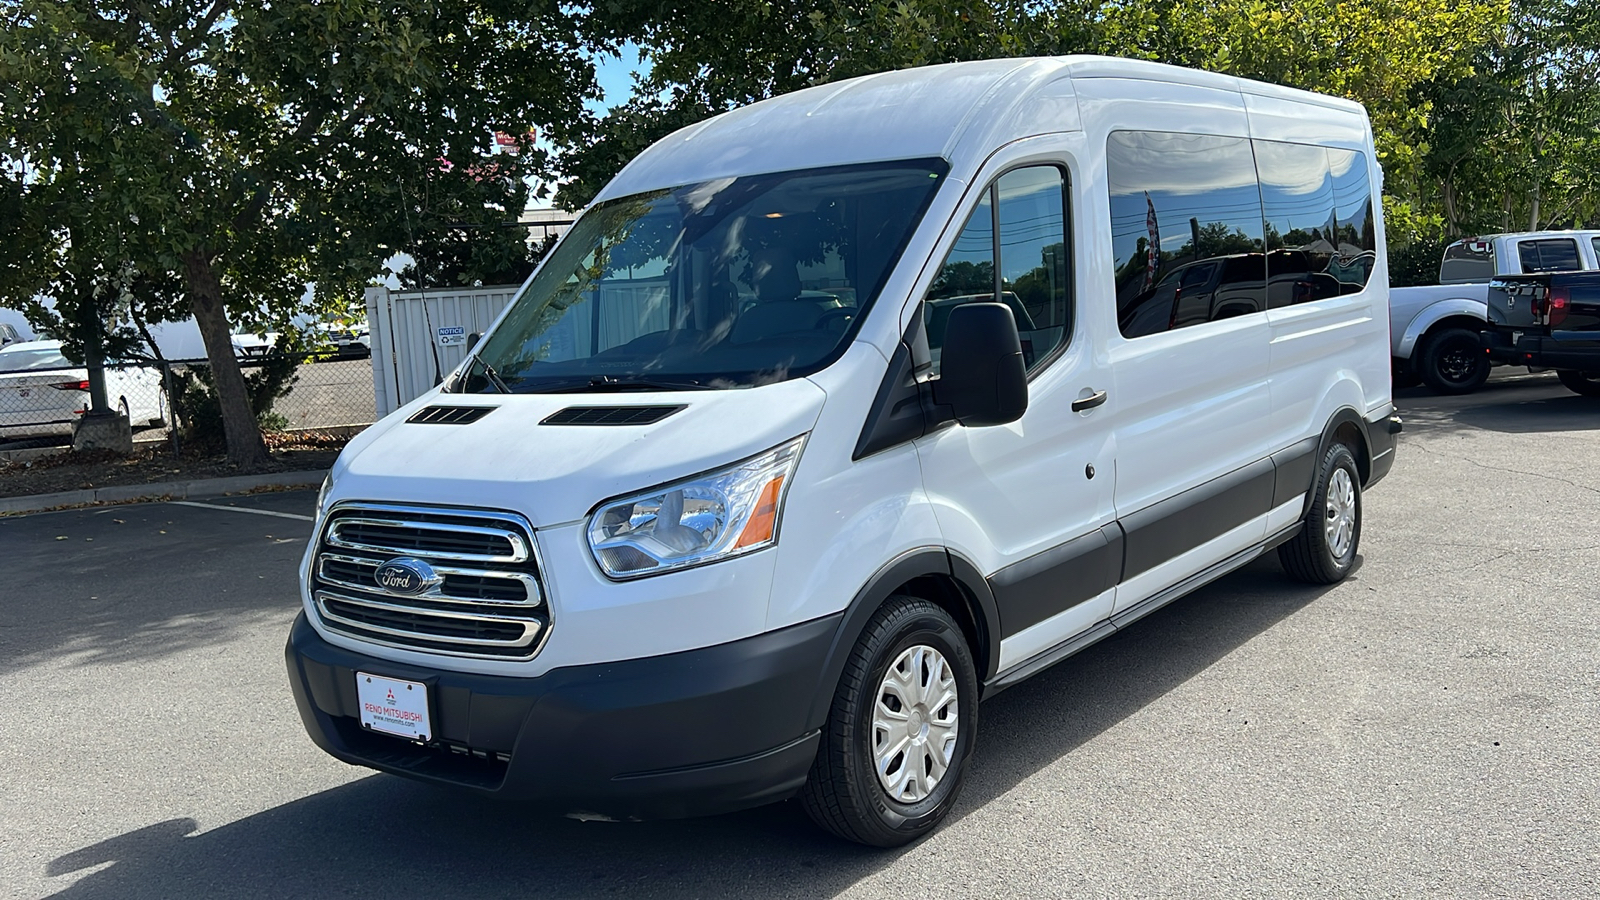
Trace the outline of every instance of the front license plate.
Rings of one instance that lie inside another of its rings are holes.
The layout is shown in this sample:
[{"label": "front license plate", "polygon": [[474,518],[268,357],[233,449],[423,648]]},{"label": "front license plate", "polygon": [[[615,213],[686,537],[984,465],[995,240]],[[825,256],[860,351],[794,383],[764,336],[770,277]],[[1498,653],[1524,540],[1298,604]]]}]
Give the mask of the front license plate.
[{"label": "front license plate", "polygon": [[368,729],[418,741],[428,741],[431,737],[431,732],[426,684],[390,678],[357,672],[356,676],[361,723]]}]

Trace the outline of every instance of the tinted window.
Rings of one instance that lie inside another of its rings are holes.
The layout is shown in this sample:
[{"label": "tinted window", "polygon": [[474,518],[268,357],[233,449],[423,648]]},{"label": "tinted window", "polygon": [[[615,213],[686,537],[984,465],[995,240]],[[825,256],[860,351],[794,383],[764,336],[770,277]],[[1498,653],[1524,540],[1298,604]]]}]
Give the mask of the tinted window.
[{"label": "tinted window", "polygon": [[1336,251],[1329,265],[1329,272],[1339,283],[1340,293],[1354,293],[1364,288],[1375,266],[1377,245],[1375,231],[1376,227],[1371,186],[1366,155],[1354,151],[1328,148],[1327,152],[1333,184],[1335,204]]},{"label": "tinted window", "polygon": [[1070,269],[1066,247],[1065,184],[1063,171],[1053,166],[1035,166],[1007,172],[989,188],[975,208],[929,290],[923,309],[928,343],[933,355],[934,371],[951,311],[963,303],[999,300],[1011,308],[1019,330],[1025,360],[1030,370],[1045,361],[1067,338],[1071,320],[1069,287]]},{"label": "tinted window", "polygon": [[1274,308],[1340,295],[1342,286],[1333,271],[1338,241],[1334,184],[1326,148],[1269,141],[1254,141],[1263,199],[1268,267],[1268,302]]},{"label": "tinted window", "polygon": [[1440,270],[1440,284],[1480,283],[1490,281],[1495,273],[1491,242],[1474,240],[1456,242],[1446,248]]},{"label": "tinted window", "polygon": [[1545,239],[1519,241],[1518,249],[1522,270],[1527,273],[1581,270],[1576,241],[1572,239]]},{"label": "tinted window", "polygon": [[1600,237],[1596,237],[1592,239],[1594,251],[1597,257],[1600,257]]},{"label": "tinted window", "polygon": [[1265,309],[1266,279],[1261,198],[1251,146],[1248,139],[1144,132],[1117,132],[1108,138],[1107,159],[1119,328],[1127,338],[1255,312]]}]

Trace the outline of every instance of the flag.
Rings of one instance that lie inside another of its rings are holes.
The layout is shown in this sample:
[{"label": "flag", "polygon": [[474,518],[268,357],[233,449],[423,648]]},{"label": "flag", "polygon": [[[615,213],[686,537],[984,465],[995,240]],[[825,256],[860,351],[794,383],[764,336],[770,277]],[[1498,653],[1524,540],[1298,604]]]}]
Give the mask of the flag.
[{"label": "flag", "polygon": [[1147,201],[1147,229],[1148,233],[1147,268],[1142,290],[1149,290],[1154,286],[1160,265],[1160,240],[1157,213],[1148,191],[1144,193]]}]

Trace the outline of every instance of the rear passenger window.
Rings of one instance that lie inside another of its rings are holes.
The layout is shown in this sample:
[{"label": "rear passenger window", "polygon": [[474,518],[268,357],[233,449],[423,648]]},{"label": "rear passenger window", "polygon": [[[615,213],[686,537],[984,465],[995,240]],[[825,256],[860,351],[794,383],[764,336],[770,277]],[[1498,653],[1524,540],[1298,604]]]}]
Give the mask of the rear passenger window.
[{"label": "rear passenger window", "polygon": [[1490,281],[1495,274],[1494,260],[1489,241],[1457,241],[1446,248],[1440,269],[1440,284],[1480,283]]},{"label": "rear passenger window", "polygon": [[1130,338],[1261,311],[1266,308],[1266,269],[1261,195],[1249,139],[1147,132],[1115,132],[1108,138],[1107,161],[1118,317],[1121,333]]},{"label": "rear passenger window", "polygon": [[1576,241],[1571,239],[1520,240],[1518,247],[1522,270],[1526,273],[1572,271],[1581,269]]},{"label": "rear passenger window", "polygon": [[956,306],[972,302],[1003,302],[1010,308],[1017,323],[1025,362],[1032,372],[1068,340],[1071,321],[1070,266],[1066,245],[1065,174],[1056,166],[1033,166],[1007,172],[991,185],[972,213],[925,298],[923,311],[934,374],[938,371],[939,352],[951,312]]},{"label": "rear passenger window", "polygon": [[1356,293],[1364,288],[1375,266],[1377,246],[1372,192],[1366,155],[1355,151],[1329,148],[1327,152],[1333,185],[1334,201],[1335,254],[1329,264],[1329,272],[1339,284],[1340,293]]},{"label": "rear passenger window", "polygon": [[1596,237],[1592,239],[1594,251],[1597,258],[1600,258],[1600,237]]},{"label": "rear passenger window", "polygon": [[1268,272],[1268,306],[1274,308],[1338,296],[1342,286],[1332,270],[1338,241],[1334,184],[1326,148],[1321,147],[1259,140],[1254,143],[1263,199]]}]

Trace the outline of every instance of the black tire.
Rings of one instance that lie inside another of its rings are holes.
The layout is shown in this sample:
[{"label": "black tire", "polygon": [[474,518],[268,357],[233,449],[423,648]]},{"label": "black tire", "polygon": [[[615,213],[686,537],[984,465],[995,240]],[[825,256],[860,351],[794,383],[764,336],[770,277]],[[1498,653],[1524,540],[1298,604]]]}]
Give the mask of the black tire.
[{"label": "black tire", "polygon": [[1482,386],[1489,377],[1491,363],[1483,349],[1478,332],[1464,328],[1450,328],[1428,335],[1425,339],[1416,358],[1417,375],[1435,393],[1450,395],[1470,393]]},{"label": "black tire", "polygon": [[[1341,581],[1353,568],[1359,546],[1362,521],[1361,481],[1355,457],[1345,444],[1334,444],[1324,453],[1310,507],[1304,517],[1302,529],[1294,538],[1279,547],[1280,561],[1287,572],[1298,580],[1313,584],[1326,585]],[[1327,523],[1337,515],[1335,505],[1329,502],[1330,492],[1341,493],[1337,488],[1347,483],[1353,495],[1353,523],[1349,529],[1348,543],[1340,553],[1330,539]],[[1343,473],[1343,483],[1337,473]]]},{"label": "black tire", "polygon": [[1573,392],[1586,397],[1600,397],[1600,371],[1559,370],[1557,374],[1562,384]]},{"label": "black tire", "polygon": [[[872,617],[850,655],[837,688],[817,756],[800,796],[807,814],[822,828],[844,839],[878,847],[899,847],[928,834],[944,820],[957,799],[975,739],[978,685],[973,658],[962,631],[949,614],[932,602],[905,595],[894,595]],[[874,735],[873,712],[881,698],[887,672],[905,651],[920,646],[931,647],[943,655],[956,688],[956,738],[948,767],[924,798],[909,804],[893,798],[880,781],[873,758]]]}]

